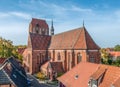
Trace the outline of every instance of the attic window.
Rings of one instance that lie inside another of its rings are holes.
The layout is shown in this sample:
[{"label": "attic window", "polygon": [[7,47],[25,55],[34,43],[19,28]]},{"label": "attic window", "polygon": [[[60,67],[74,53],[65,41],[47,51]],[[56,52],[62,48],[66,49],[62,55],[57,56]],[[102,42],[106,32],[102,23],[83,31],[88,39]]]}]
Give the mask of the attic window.
[{"label": "attic window", "polygon": [[79,76],[77,75],[75,75],[75,79],[78,79]]}]

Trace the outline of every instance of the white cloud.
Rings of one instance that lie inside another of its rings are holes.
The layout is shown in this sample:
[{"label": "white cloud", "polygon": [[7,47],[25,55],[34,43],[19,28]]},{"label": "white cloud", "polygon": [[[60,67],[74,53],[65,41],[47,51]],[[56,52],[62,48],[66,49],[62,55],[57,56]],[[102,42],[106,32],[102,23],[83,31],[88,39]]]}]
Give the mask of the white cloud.
[{"label": "white cloud", "polygon": [[31,17],[31,15],[27,13],[19,12],[9,12],[8,14],[12,15],[10,16],[15,16],[26,19],[30,19]]},{"label": "white cloud", "polygon": [[73,11],[84,12],[92,12],[92,9],[81,8],[77,6],[73,5],[71,5],[73,6],[69,9]]},{"label": "white cloud", "polygon": [[0,17],[1,19],[11,17],[15,17],[15,16],[20,18],[27,19],[31,19],[31,15],[27,13],[21,12],[13,12],[9,11],[11,12],[0,12]]},{"label": "white cloud", "polygon": [[0,12],[0,18],[5,18],[10,16],[10,15],[6,13]]}]

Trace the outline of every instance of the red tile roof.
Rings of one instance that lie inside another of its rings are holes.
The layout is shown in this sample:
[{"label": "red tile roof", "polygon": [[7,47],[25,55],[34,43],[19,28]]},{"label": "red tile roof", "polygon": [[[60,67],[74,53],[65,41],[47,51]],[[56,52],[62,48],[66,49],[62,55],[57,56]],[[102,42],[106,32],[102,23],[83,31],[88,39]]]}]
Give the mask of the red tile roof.
[{"label": "red tile roof", "polygon": [[26,48],[18,48],[18,53],[22,55],[24,51]]},{"label": "red tile roof", "polygon": [[120,77],[112,84],[113,86],[114,87],[120,87]]},{"label": "red tile roof", "polygon": [[30,41],[32,49],[37,50],[44,50],[48,49],[48,47],[50,43],[51,36],[45,35],[41,35],[33,33],[30,33]]},{"label": "red tile roof", "polygon": [[94,49],[92,50],[96,49],[100,49],[99,48],[93,40],[85,28],[86,27],[81,27],[83,28],[80,28],[68,31],[63,33],[57,34],[53,36],[52,35],[51,42],[49,49],[92,49],[90,50]]},{"label": "red tile roof", "polygon": [[0,58],[0,64],[2,64],[5,60],[7,58]]},{"label": "red tile roof", "polygon": [[102,67],[102,66],[98,68],[99,69],[95,71],[94,74],[91,75],[92,79],[96,80],[100,79],[98,78],[105,73],[107,69],[106,67]]},{"label": "red tile roof", "polygon": [[[98,87],[111,87],[111,85],[114,85],[116,87],[120,87],[119,81],[120,83],[120,69],[119,67],[104,65],[100,64],[88,63],[84,63],[82,62],[80,63],[75,67],[66,73],[62,76],[58,78],[59,81],[63,83],[66,87],[88,87],[88,82],[92,77],[95,81],[96,80],[103,74],[104,74],[101,82]],[[76,74],[78,78],[75,78]]]},{"label": "red tile roof", "polygon": [[113,51],[108,53],[111,54],[109,55],[116,57],[118,57],[119,56],[120,58],[120,51]]},{"label": "red tile roof", "polygon": [[[99,65],[98,64],[86,63],[82,62],[80,63],[69,71],[57,79],[65,85],[65,87],[88,87],[88,84],[89,78],[91,75],[92,74],[95,72]],[[75,77],[78,76],[78,78]]]},{"label": "red tile roof", "polygon": [[35,24],[38,24],[40,28],[49,29],[48,25],[45,20],[40,19],[32,18],[32,20],[30,24],[32,24],[33,27],[37,25]]},{"label": "red tile roof", "polygon": [[[103,80],[99,87],[109,87],[116,82],[117,79],[120,78],[120,68],[118,67],[105,65],[103,65],[101,66],[107,68],[106,72],[105,72]],[[120,87],[120,83],[119,86],[117,87]],[[116,87],[116,86],[115,85],[115,87]]]}]

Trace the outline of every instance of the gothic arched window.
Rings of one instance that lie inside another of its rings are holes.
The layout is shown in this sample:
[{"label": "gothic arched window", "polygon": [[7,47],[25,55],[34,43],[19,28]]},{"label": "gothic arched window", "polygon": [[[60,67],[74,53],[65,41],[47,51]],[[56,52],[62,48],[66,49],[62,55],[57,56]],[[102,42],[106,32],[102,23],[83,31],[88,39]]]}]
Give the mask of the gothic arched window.
[{"label": "gothic arched window", "polygon": [[51,58],[51,53],[49,51],[48,56],[48,60],[52,59]]},{"label": "gothic arched window", "polygon": [[61,60],[61,57],[59,52],[57,55],[57,60]]},{"label": "gothic arched window", "polygon": [[36,24],[35,30],[38,35],[39,32],[39,24]]},{"label": "gothic arched window", "polygon": [[81,62],[82,58],[81,54],[79,52],[77,55],[77,64]]}]

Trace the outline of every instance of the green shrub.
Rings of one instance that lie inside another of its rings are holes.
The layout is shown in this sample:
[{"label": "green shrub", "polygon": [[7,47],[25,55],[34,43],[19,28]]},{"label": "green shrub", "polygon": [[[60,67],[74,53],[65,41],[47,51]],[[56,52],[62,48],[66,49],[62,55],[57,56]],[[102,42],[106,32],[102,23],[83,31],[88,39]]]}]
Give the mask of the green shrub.
[{"label": "green shrub", "polygon": [[39,80],[43,80],[42,81],[46,79],[46,77],[42,72],[38,72],[36,75],[36,76]]}]

